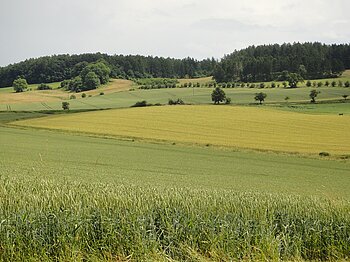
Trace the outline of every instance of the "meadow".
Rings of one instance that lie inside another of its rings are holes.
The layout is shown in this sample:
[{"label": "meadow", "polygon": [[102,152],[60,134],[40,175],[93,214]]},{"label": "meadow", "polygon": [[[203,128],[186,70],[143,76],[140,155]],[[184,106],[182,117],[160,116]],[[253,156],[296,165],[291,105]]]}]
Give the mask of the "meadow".
[{"label": "meadow", "polygon": [[[14,93],[12,88],[0,88],[0,111],[27,111],[58,110],[62,110],[62,101],[69,101],[71,110],[103,109],[110,108],[122,108],[129,107],[139,101],[145,100],[150,103],[156,104],[157,103],[166,104],[169,99],[175,99],[180,98],[190,104],[210,104],[212,88],[203,87],[197,88],[173,88],[144,90],[140,90],[134,82],[128,80],[112,79],[109,84],[101,86],[98,89],[85,92],[87,98],[81,98],[82,93],[71,93],[57,88],[60,83],[55,83],[49,84],[55,89],[41,91],[35,90],[37,85],[30,85],[31,91],[20,93]],[[228,97],[232,98],[232,104],[237,105],[255,104],[254,97],[255,93],[260,92],[264,92],[267,94],[266,103],[270,105],[278,104],[288,108],[291,104],[310,103],[309,92],[315,87],[306,87],[305,82],[299,84],[300,88],[293,89],[280,87],[276,88],[226,88],[224,90]],[[350,95],[350,88],[342,87],[328,87],[324,86],[317,88],[320,92],[316,100],[320,102],[340,102],[344,100],[343,95]],[[210,77],[195,79],[179,79],[179,84],[190,83],[200,83],[201,85],[212,82]],[[335,80],[340,80],[344,82],[350,80],[350,70],[344,72],[343,76]],[[69,99],[71,95],[75,95],[77,99]],[[289,97],[288,103],[284,98]],[[265,83],[266,87],[272,83]]]}]

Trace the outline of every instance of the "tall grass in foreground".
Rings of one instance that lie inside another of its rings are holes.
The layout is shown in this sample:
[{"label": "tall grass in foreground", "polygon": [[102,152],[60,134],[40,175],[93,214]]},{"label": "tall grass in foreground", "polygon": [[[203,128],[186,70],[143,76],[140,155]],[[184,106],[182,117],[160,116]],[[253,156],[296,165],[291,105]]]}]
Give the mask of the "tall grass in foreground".
[{"label": "tall grass in foreground", "polygon": [[151,188],[105,184],[91,184],[34,178],[24,179],[0,177],[0,257],[1,261],[46,260],[84,261],[97,260],[160,260],[167,259],[196,261],[204,259],[217,261],[234,260],[293,260],[308,259],[313,260],[346,259],[350,257],[350,204],[345,200],[330,201],[326,199],[256,193],[244,193],[225,191],[211,191],[191,189]]}]

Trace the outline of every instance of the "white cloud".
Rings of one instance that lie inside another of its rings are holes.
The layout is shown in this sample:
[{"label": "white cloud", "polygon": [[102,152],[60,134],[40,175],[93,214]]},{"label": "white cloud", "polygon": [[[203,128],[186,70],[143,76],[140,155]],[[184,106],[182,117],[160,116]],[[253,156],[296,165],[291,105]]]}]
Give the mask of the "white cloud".
[{"label": "white cloud", "polygon": [[0,65],[17,62],[26,58],[59,53],[103,52],[110,53],[156,55],[176,57],[190,56],[200,58],[215,56],[219,57],[234,50],[254,44],[314,41],[320,41],[328,43],[339,42],[349,42],[350,38],[348,31],[350,20],[347,15],[350,5],[350,1],[344,0],[247,0],[243,1],[233,0],[105,0],[30,0],[1,0],[0,33]]}]

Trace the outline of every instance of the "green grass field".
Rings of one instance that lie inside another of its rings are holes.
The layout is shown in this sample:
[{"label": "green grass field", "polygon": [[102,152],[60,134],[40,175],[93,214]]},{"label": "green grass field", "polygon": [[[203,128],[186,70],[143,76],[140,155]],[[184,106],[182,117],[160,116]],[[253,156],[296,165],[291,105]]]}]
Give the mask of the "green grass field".
[{"label": "green grass field", "polygon": [[213,189],[211,190],[229,189],[241,191],[255,191],[269,193],[283,193],[324,196],[329,198],[346,197],[350,199],[349,180],[350,165],[349,161],[338,161],[303,158],[296,156],[250,152],[237,152],[230,150],[221,150],[213,148],[157,144],[89,137],[52,132],[43,130],[21,129],[1,127],[1,143],[2,147],[1,156],[2,175],[19,176],[33,176],[38,174],[54,178],[55,176],[80,181],[124,183],[142,185],[163,185],[168,186]]},{"label": "green grass field", "polygon": [[[96,95],[82,99],[69,100],[71,110],[88,109],[119,108],[129,107],[139,101],[145,100],[150,103],[159,103],[166,104],[168,99],[181,98],[187,103],[194,104],[211,104],[211,88],[175,88],[173,89],[149,90],[141,90],[118,92],[107,94],[102,96]],[[309,95],[311,88],[287,89],[278,88],[274,89],[265,89],[263,90],[257,89],[237,88],[225,89],[225,93],[232,99],[232,104],[250,104],[255,103],[254,98],[255,93],[262,91],[267,94],[266,103],[270,103],[287,104],[284,99],[286,96],[290,97],[289,103],[305,102],[309,102]],[[57,110],[61,110],[62,100],[47,102],[34,102],[30,103],[25,101],[18,103],[9,104],[11,107],[11,111],[22,111]],[[343,100],[342,95],[346,94],[350,94],[350,89],[346,88],[325,88],[318,88],[321,92],[318,97],[318,101],[331,100]],[[0,111],[7,111],[7,103],[0,103]]]},{"label": "green grass field", "polygon": [[[178,88],[151,90],[140,90],[130,81],[113,79],[108,85],[100,87],[99,89],[85,92],[89,96],[82,100],[80,93],[76,94],[78,99],[69,100],[71,94],[65,91],[56,89],[60,83],[54,83],[50,84],[55,90],[41,91],[31,91],[19,94],[13,93],[13,88],[0,88],[0,111],[29,111],[52,110],[61,110],[62,101],[69,101],[72,110],[115,108],[129,107],[138,101],[145,100],[151,103],[159,103],[166,104],[168,99],[181,98],[187,103],[194,104],[207,104],[211,103],[211,96],[212,88]],[[309,94],[311,89],[316,89],[313,87],[305,87],[305,83],[301,83],[297,89],[275,88],[225,88],[226,95],[231,98],[233,104],[250,104],[255,103],[254,98],[255,93],[264,91],[267,95],[266,103],[271,104],[278,104],[285,105],[297,103],[305,103],[309,102]],[[316,88],[321,92],[318,96],[317,101],[338,101],[343,100],[342,95],[350,95],[350,88],[342,87],[324,87]],[[210,77],[205,78],[193,79],[178,79],[181,84],[190,82],[203,84],[212,81]],[[350,80],[350,70],[344,72],[343,76],[336,80],[340,80],[344,82]],[[290,98],[287,104],[284,99],[288,96]],[[38,85],[29,85],[34,90]],[[320,81],[324,82],[327,80],[313,80],[317,82]],[[103,96],[98,95],[101,92],[105,92]],[[266,82],[266,87],[270,84]],[[128,90],[136,89],[132,91]]]}]

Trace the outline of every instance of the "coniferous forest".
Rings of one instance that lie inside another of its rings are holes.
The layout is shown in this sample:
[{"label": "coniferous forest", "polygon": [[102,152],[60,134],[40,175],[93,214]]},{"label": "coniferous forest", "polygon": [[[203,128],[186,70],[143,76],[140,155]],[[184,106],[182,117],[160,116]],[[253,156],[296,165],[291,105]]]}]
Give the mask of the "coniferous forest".
[{"label": "coniferous forest", "polygon": [[285,81],[290,73],[296,73],[305,79],[313,79],[339,76],[345,69],[350,69],[350,44],[328,45],[317,43],[295,43],[291,44],[252,46],[226,55],[220,60],[212,59],[197,60],[189,57],[181,59],[134,55],[111,55],[98,53],[92,54],[68,55],[56,55],[30,59],[0,68],[0,87],[11,86],[14,80],[19,77],[25,78],[29,84],[56,82],[74,78],[79,75],[88,64],[103,61],[110,69],[110,77],[127,79],[157,77],[176,78],[193,78],[213,75],[216,82],[254,82],[278,80]]}]

